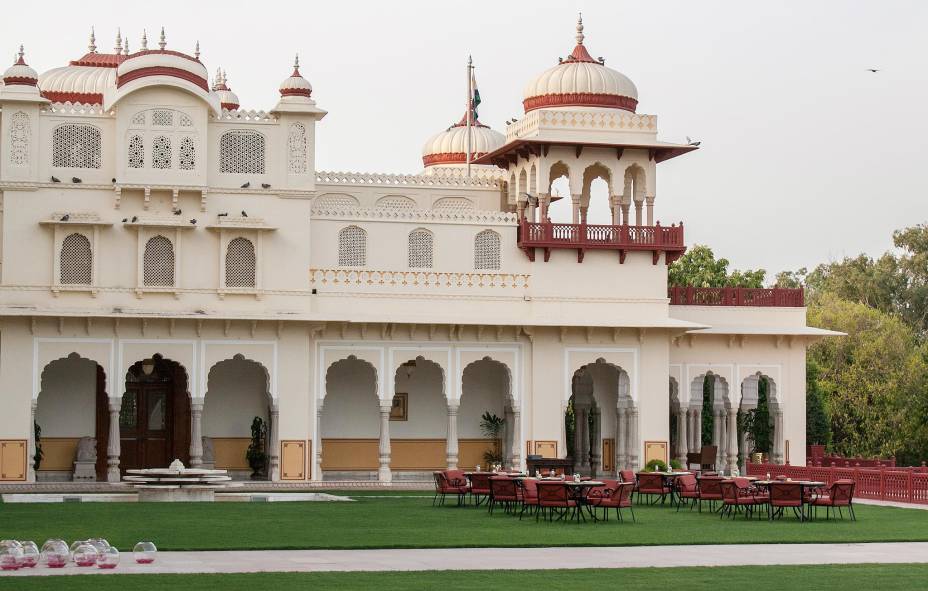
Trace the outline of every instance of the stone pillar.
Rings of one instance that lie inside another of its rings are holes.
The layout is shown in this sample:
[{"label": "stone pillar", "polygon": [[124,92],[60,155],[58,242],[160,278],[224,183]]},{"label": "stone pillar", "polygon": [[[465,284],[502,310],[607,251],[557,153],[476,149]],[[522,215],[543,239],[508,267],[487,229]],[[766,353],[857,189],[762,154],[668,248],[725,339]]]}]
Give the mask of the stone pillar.
[{"label": "stone pillar", "polygon": [[587,222],[587,218],[588,206],[581,206],[580,209],[580,223],[582,224],[586,224]]},{"label": "stone pillar", "polygon": [[270,430],[268,438],[269,456],[269,472],[268,476],[271,481],[280,481],[280,453],[279,430],[279,406],[275,400],[270,407]]},{"label": "stone pillar", "polygon": [[548,217],[548,210],[550,203],[550,194],[539,194],[540,213],[540,217],[539,222],[546,222]]},{"label": "stone pillar", "polygon": [[720,437],[721,429],[719,418],[720,409],[716,408],[712,408],[713,416],[713,424],[712,441],[712,445],[716,446],[720,450],[721,448],[721,441]]},{"label": "stone pillar", "polygon": [[36,451],[35,428],[35,419],[37,407],[37,399],[33,398],[31,401],[31,405],[27,454],[26,462],[27,464],[27,482],[36,482],[36,474],[34,466]]},{"label": "stone pillar", "polygon": [[616,411],[616,462],[617,470],[625,469],[627,465],[627,445],[626,447],[627,438],[626,409],[623,407],[618,407]]},{"label": "stone pillar", "polygon": [[446,441],[446,463],[448,469],[458,469],[459,456],[458,434],[457,430],[459,402],[455,401],[449,401],[447,407],[448,419],[448,423]]},{"label": "stone pillar", "polygon": [[621,208],[622,224],[625,225],[629,225],[630,217],[630,203],[624,203],[619,207]]},{"label": "stone pillar", "polygon": [[781,464],[784,463],[783,421],[783,412],[778,408],[774,408],[774,422],[773,445],[773,462],[777,464]]},{"label": "stone pillar", "polygon": [[392,474],[390,466],[391,456],[391,451],[389,427],[390,414],[392,406],[390,402],[385,403],[381,402],[380,407],[380,424],[379,447],[379,462],[378,479],[382,482],[392,482]]},{"label": "stone pillar", "polygon": [[687,422],[690,414],[684,406],[678,413],[678,417],[677,421],[678,427],[678,454],[677,458],[685,470],[686,468],[687,454],[689,446],[688,445],[688,433]]},{"label": "stone pillar", "polygon": [[521,430],[521,410],[517,406],[513,406],[512,411],[511,448],[511,463],[513,468],[517,470],[521,470],[521,451],[522,447]]},{"label": "stone pillar", "polygon": [[715,423],[717,427],[717,436],[718,444],[716,460],[716,465],[719,470],[724,470],[727,466],[727,446],[726,411],[723,407],[716,410],[715,419]]},{"label": "stone pillar", "polygon": [[694,409],[694,426],[695,430],[694,437],[694,451],[700,451],[702,447],[702,405]]},{"label": "stone pillar", "polygon": [[204,404],[204,399],[200,398],[193,398],[190,405],[191,411],[190,440],[189,453],[191,467],[200,467],[203,463],[202,458],[203,454],[202,433],[202,415]]},{"label": "stone pillar", "polygon": [[313,480],[323,481],[322,464],[322,441],[321,422],[323,410],[323,401],[318,399],[317,403],[315,429],[316,438],[318,442],[314,454],[314,464]]},{"label": "stone pillar", "polygon": [[738,464],[737,413],[737,408],[733,407],[728,409],[727,440],[727,467],[729,471],[736,469]]},{"label": "stone pillar", "polygon": [[119,422],[121,406],[121,397],[110,397],[108,406],[109,410],[109,428],[107,452],[107,481],[112,483],[121,482],[121,477],[119,466],[121,451],[120,428]]},{"label": "stone pillar", "polygon": [[601,417],[598,409],[594,409],[591,413],[592,419],[593,417],[591,435],[592,442],[591,457],[591,474],[600,474],[602,463],[602,446],[600,428]]},{"label": "stone pillar", "polygon": [[590,451],[589,446],[590,442],[588,421],[589,415],[589,409],[584,407],[577,410],[577,418],[576,429],[580,437],[580,447],[578,451],[580,455],[580,461],[578,467],[579,472],[588,473],[590,469]]},{"label": "stone pillar", "polygon": [[573,194],[572,197],[572,224],[580,224],[580,212],[581,194]]},{"label": "stone pillar", "polygon": [[742,459],[740,467],[741,473],[746,475],[747,471],[747,464],[749,461],[748,434],[744,429],[739,433],[740,441],[739,449],[742,451]]},{"label": "stone pillar", "polygon": [[647,218],[647,226],[654,226],[654,204],[655,196],[646,196]]},{"label": "stone pillar", "polygon": [[635,225],[639,226],[643,225],[643,201],[635,200]]},{"label": "stone pillar", "polygon": [[640,469],[639,460],[639,456],[641,448],[641,443],[639,440],[639,412],[637,408],[633,406],[629,412],[630,451],[630,464],[632,469],[636,470]]}]

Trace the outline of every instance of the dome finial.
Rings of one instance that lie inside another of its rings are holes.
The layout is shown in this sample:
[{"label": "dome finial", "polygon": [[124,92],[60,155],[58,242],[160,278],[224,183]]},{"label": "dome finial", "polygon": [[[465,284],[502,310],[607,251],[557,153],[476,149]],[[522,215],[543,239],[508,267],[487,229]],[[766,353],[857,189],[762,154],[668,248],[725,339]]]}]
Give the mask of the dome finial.
[{"label": "dome finial", "polygon": [[166,41],[165,30],[163,26],[161,28],[159,43],[159,49],[163,51],[166,47]]},{"label": "dome finial", "polygon": [[24,56],[24,46],[20,43],[19,50],[19,51],[14,62],[15,64],[20,65],[25,65]]},{"label": "dome finial", "polygon": [[94,29],[92,26],[90,35],[88,48],[90,53],[97,53],[97,47],[95,43],[95,34]]},{"label": "dome finial", "polygon": [[296,55],[295,53],[294,68],[294,74],[292,75],[296,76],[300,75],[299,72],[299,57],[298,52]]},{"label": "dome finial", "polygon": [[584,28],[582,18],[582,13],[578,13],[578,18],[576,28],[577,33],[576,36],[576,40],[578,45],[582,45],[585,38],[583,32]]},{"label": "dome finial", "polygon": [[198,40],[197,39],[195,46],[195,58],[199,60],[200,56],[200,45]]},{"label": "dome finial", "polygon": [[128,37],[126,37],[124,42],[123,55],[124,55],[128,56],[130,52],[129,47],[129,41]]},{"label": "dome finial", "polygon": [[141,49],[142,51],[146,51],[148,50],[148,46],[147,33],[145,29],[143,29],[143,33],[141,41]]},{"label": "dome finial", "polygon": [[119,55],[122,51],[123,47],[122,43],[121,30],[119,27],[117,30],[117,34],[114,49],[114,54]]}]

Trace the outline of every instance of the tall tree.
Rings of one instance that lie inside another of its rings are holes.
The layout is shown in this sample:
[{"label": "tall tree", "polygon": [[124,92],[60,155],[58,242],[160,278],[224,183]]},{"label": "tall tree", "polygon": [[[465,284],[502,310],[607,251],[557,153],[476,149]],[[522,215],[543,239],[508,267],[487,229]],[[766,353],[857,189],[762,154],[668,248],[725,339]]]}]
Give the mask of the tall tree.
[{"label": "tall tree", "polygon": [[729,272],[729,261],[724,258],[716,259],[711,247],[703,245],[695,245],[669,267],[668,283],[673,286],[714,287],[762,287],[766,273],[765,269],[749,270],[733,270]]},{"label": "tall tree", "polygon": [[831,435],[830,418],[827,411],[824,396],[819,382],[821,369],[817,362],[810,358],[807,362],[806,377],[806,441],[808,445],[820,445],[831,446]]}]

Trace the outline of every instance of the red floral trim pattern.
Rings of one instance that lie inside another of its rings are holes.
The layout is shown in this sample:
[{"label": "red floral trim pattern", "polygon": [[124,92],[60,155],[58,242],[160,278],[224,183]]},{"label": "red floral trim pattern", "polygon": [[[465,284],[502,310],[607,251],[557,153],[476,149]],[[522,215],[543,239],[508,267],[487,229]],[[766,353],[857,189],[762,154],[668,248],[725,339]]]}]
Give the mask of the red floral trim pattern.
[{"label": "red floral trim pattern", "polygon": [[164,66],[153,66],[142,68],[128,72],[117,77],[117,89],[130,81],[146,77],[164,75],[179,78],[190,82],[201,88],[206,92],[210,91],[206,80],[200,76],[183,69]]},{"label": "red floral trim pattern", "polygon": [[630,97],[617,95],[596,93],[571,93],[569,94],[549,94],[527,98],[523,100],[524,111],[527,112],[545,107],[570,106],[603,107],[623,109],[635,113],[638,101]]},{"label": "red floral trim pattern", "polygon": [[[458,153],[450,153],[430,154],[422,157],[424,166],[428,166],[436,164],[462,164],[466,163],[466,153],[462,152]],[[471,163],[478,158],[486,154],[486,153],[473,152]]]}]

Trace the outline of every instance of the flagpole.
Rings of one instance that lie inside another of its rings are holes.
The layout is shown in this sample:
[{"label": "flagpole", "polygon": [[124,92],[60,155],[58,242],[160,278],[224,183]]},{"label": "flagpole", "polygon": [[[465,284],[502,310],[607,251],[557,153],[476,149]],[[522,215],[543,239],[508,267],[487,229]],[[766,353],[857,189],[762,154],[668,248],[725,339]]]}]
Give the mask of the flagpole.
[{"label": "flagpole", "polygon": [[469,54],[467,66],[467,100],[466,123],[466,161],[467,167],[466,172],[468,179],[471,175],[472,143],[471,132],[473,113],[473,93],[472,58]]}]

